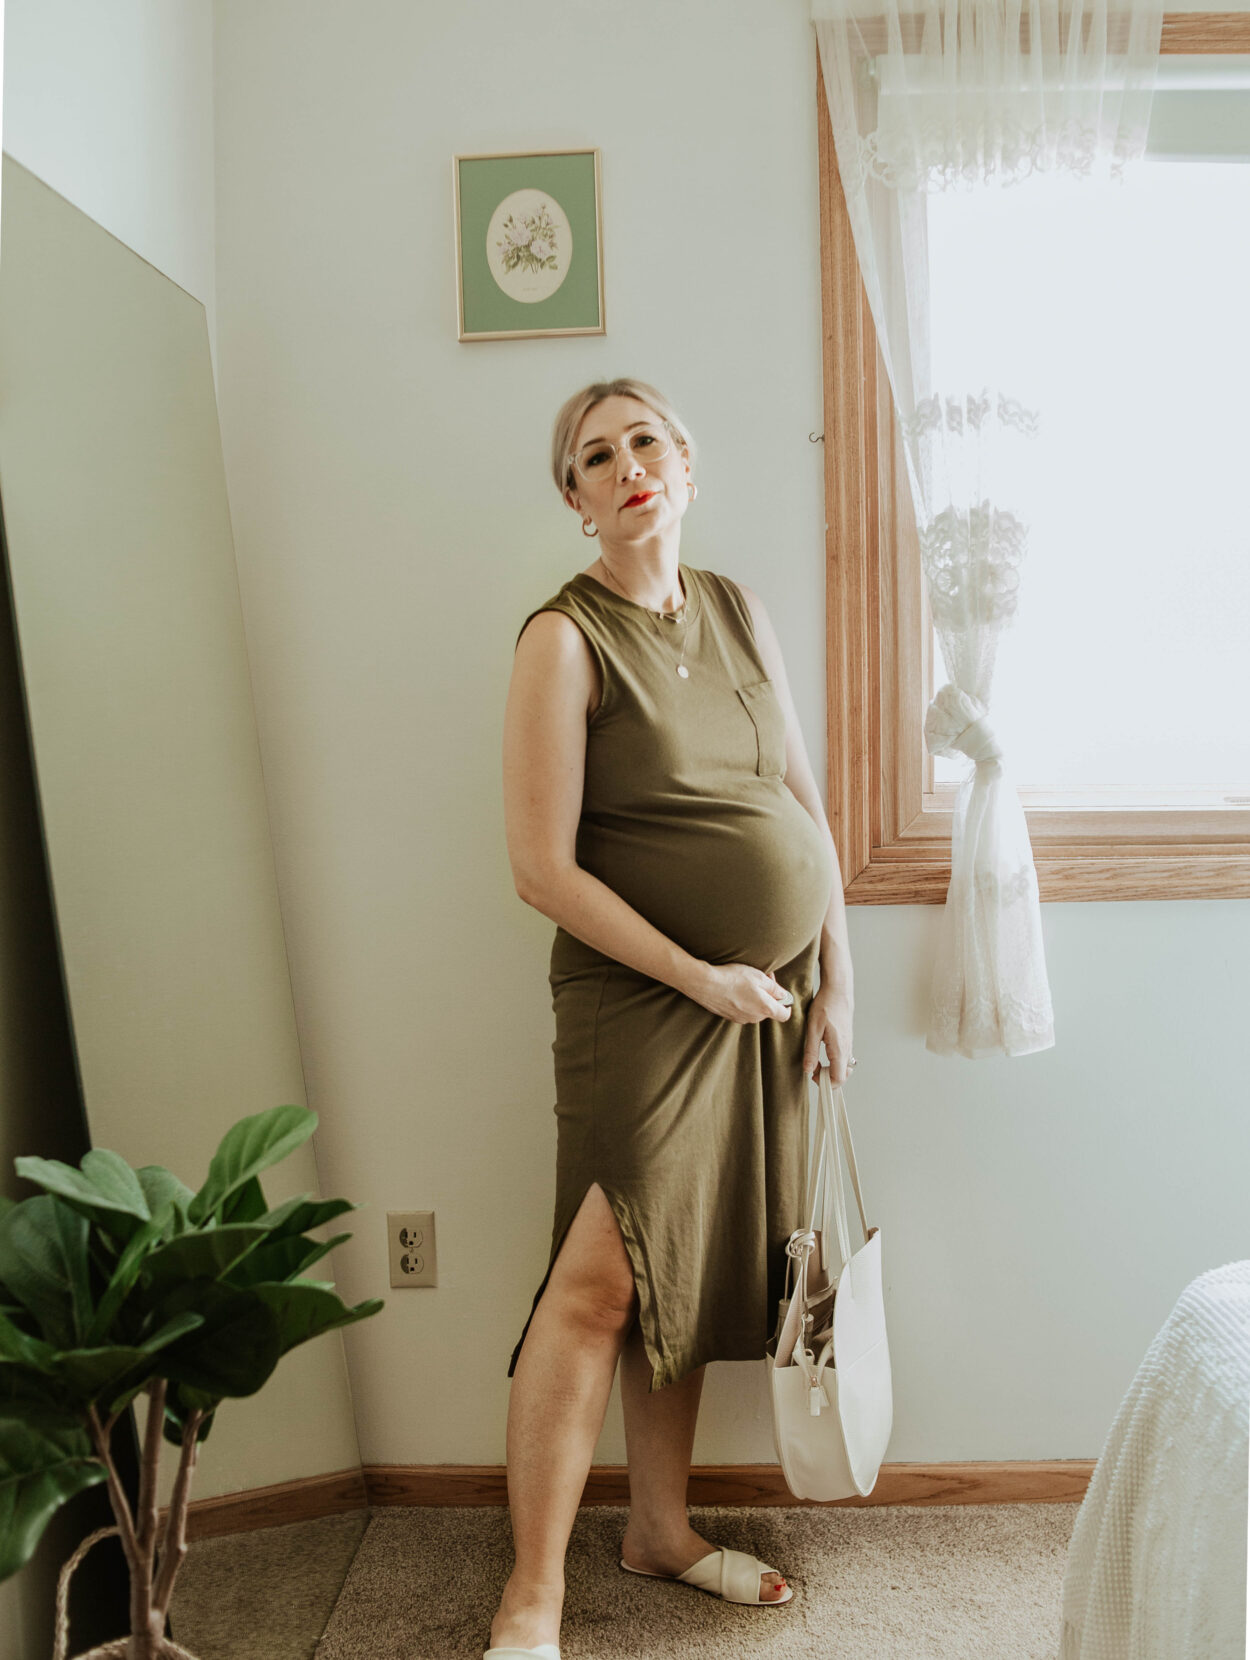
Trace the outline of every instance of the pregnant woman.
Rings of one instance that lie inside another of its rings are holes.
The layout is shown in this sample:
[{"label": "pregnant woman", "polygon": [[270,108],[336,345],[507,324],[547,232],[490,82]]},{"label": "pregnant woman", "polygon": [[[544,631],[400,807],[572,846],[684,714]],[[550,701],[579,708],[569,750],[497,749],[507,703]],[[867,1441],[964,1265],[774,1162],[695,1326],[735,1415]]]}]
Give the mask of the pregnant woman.
[{"label": "pregnant woman", "polygon": [[[745,1552],[719,1548],[690,1528],[685,1497],[706,1362],[763,1359],[785,1283],[785,1244],[800,1218],[809,1079],[824,1044],[835,1085],[851,1065],[852,975],[838,860],[794,712],[778,642],[757,595],[725,576],[679,562],[680,522],[694,496],[692,439],[666,398],[645,382],[620,380],[591,385],[565,402],[553,429],[554,480],[600,554],[525,619],[518,637],[505,718],[503,805],[516,892],[557,924],[551,956],[558,1143],[555,1214],[549,1265],[509,1365],[508,1487],[516,1561],[491,1626],[489,1660],[526,1655],[558,1660],[566,1548],[619,1363],[631,1495],[620,1567],[687,1583],[736,1603],[786,1603],[794,1594],[778,1571]],[[740,482],[750,488],[751,456],[742,454]]]}]

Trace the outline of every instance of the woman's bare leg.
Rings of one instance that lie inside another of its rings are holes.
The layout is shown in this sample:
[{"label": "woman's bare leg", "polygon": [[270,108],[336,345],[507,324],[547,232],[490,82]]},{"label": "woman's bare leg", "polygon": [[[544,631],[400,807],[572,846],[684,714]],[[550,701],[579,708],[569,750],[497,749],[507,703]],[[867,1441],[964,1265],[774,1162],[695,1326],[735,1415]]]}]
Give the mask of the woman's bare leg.
[{"label": "woman's bare leg", "polygon": [[[686,1495],[705,1365],[657,1391],[650,1392],[652,1369],[643,1344],[640,1322],[636,1319],[626,1339],[620,1362],[620,1380],[629,1469],[630,1507],[621,1553],[628,1565],[657,1573],[680,1574],[716,1547],[689,1526]],[[761,1577],[761,1599],[769,1600],[781,1594],[787,1583],[782,1575],[771,1572]]]},{"label": "woman's bare leg", "polygon": [[490,1646],[531,1646],[558,1641],[564,1594],[564,1562],[569,1538],[605,1414],[621,1346],[638,1304],[632,1270],[617,1221],[600,1186],[592,1184],[564,1239],[546,1287],[530,1322],[512,1379],[507,1425],[507,1482],[516,1560],[490,1629]]}]

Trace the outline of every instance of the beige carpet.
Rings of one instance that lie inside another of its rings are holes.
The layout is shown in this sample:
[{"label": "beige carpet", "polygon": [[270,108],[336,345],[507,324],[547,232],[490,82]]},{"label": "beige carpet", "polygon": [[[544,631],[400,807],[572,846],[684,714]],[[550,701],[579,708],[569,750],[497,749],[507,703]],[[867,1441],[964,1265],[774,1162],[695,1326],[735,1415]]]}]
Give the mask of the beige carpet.
[{"label": "beige carpet", "polygon": [[201,1660],[311,1660],[368,1523],[367,1512],[356,1512],[192,1542],[175,1581],[170,1610],[170,1628],[174,1639]]},{"label": "beige carpet", "polygon": [[[692,1524],[707,1538],[753,1552],[786,1573],[796,1596],[780,1609],[737,1607],[688,1586],[627,1575],[617,1567],[625,1508],[593,1506],[580,1511],[569,1545],[561,1660],[706,1660],[743,1655],[755,1660],[1053,1660],[1057,1652],[1063,1570],[1078,1507],[1072,1503],[993,1506],[883,1506],[852,1509],[691,1507]],[[365,1516],[339,1516],[196,1543],[180,1573],[173,1608],[173,1635],[202,1660],[480,1660],[512,1557],[510,1516],[504,1507],[375,1507]]]}]

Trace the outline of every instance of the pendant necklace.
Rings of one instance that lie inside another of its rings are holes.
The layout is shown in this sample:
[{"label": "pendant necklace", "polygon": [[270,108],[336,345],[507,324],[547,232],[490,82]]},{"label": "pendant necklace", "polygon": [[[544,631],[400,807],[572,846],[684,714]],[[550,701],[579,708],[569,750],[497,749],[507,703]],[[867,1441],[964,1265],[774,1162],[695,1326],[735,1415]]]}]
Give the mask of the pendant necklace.
[{"label": "pendant necklace", "polygon": [[[683,631],[683,639],[681,655],[676,664],[676,674],[684,680],[689,678],[690,671],[684,664],[687,642],[687,618],[688,596],[676,611],[656,613],[649,608],[643,607],[662,639],[666,639],[658,618],[662,617],[671,622],[680,618]],[[623,597],[632,600],[612,575],[601,555],[600,560],[604,570]],[[641,602],[631,601],[637,605]]]},{"label": "pendant necklace", "polygon": [[[683,679],[689,679],[689,671],[685,666],[684,661],[687,639],[686,616],[686,605],[685,601],[679,611],[671,613],[660,613],[666,620],[673,621],[680,617],[682,625],[683,637],[681,656],[676,665],[676,673]],[[662,639],[666,638],[656,614],[648,610],[648,614],[651,618],[654,625],[660,633]]]}]

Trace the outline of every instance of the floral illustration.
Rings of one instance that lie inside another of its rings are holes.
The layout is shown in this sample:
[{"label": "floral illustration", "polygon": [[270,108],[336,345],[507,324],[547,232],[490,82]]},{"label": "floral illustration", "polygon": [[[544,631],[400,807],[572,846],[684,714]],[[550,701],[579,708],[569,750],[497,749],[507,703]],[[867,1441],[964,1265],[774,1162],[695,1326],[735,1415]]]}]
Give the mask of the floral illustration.
[{"label": "floral illustration", "polygon": [[523,218],[509,214],[503,225],[504,239],[496,243],[504,271],[510,273],[520,269],[536,272],[546,269],[557,270],[556,227],[544,201],[533,213]]}]

